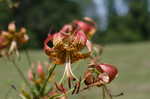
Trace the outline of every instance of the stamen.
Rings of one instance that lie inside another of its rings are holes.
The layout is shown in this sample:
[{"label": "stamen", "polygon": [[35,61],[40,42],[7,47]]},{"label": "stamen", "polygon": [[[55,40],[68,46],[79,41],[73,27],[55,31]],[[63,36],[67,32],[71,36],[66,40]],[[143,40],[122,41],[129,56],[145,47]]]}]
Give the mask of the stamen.
[{"label": "stamen", "polygon": [[66,67],[66,73],[67,77],[71,79],[72,80],[78,80],[79,81],[77,77],[73,74],[71,67],[71,61],[70,54],[69,52],[66,56],[66,65],[67,69]]},{"label": "stamen", "polygon": [[16,54],[18,57],[19,55],[19,53],[17,47],[17,42],[14,40],[13,40],[9,49],[9,52],[7,53],[11,54],[14,50]]}]

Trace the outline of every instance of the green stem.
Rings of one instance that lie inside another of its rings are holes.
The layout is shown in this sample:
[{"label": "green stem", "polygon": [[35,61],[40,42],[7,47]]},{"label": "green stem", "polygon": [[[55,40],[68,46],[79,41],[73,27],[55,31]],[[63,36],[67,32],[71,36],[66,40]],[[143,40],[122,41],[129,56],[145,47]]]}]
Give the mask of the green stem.
[{"label": "green stem", "polygon": [[21,77],[22,79],[30,90],[33,95],[35,95],[35,94],[32,89],[32,88],[29,83],[26,79],[23,73],[13,58],[12,60],[10,60],[14,66]]},{"label": "green stem", "polygon": [[104,90],[106,91],[110,99],[112,99],[112,96],[109,89],[108,89],[106,85],[103,85]]},{"label": "green stem", "polygon": [[31,59],[29,55],[29,53],[27,49],[25,49],[25,53],[28,63],[29,67],[31,64]]},{"label": "green stem", "polygon": [[40,95],[43,96],[44,94],[45,89],[49,79],[51,76],[56,66],[56,63],[49,71],[49,73],[43,85],[43,86],[40,91]]},{"label": "green stem", "polygon": [[105,90],[103,86],[102,87],[102,93],[103,99],[105,99]]},{"label": "green stem", "polygon": [[[64,79],[66,74],[66,70],[65,69],[63,76],[59,82],[59,86],[63,81]],[[66,68],[66,67],[65,66],[65,68]]]}]

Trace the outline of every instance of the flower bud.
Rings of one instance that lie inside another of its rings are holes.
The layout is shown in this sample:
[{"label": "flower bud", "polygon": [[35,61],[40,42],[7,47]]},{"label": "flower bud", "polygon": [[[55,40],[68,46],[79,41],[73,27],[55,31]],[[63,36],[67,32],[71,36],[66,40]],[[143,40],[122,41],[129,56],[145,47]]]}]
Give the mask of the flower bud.
[{"label": "flower bud", "polygon": [[101,81],[102,81],[103,84],[109,83],[110,79],[107,73],[102,73],[98,75],[98,79]]},{"label": "flower bud", "polygon": [[[100,67],[101,68],[97,70],[99,70],[101,71],[99,72],[106,73],[107,73],[107,74],[109,77],[109,82],[110,82],[115,78],[118,73],[118,72],[117,68],[110,64],[100,64],[96,67]],[[100,69],[101,69],[102,70],[100,70]]]},{"label": "flower bud", "polygon": [[31,69],[29,69],[28,74],[28,79],[31,81],[33,81],[34,77],[33,78],[33,73]]},{"label": "flower bud", "polygon": [[45,78],[45,74],[41,63],[39,63],[37,69],[37,73],[39,77],[43,80]]}]

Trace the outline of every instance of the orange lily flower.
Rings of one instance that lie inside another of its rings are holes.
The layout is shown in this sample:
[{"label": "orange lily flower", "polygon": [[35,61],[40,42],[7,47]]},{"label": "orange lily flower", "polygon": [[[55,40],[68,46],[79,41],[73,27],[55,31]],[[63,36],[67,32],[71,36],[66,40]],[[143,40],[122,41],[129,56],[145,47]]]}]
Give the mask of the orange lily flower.
[{"label": "orange lily flower", "polygon": [[[65,64],[65,68],[64,75],[66,74],[69,79],[74,79],[75,77],[73,73],[71,68],[71,64],[81,59],[85,59],[85,58],[89,57],[92,50],[92,45],[88,39],[87,38],[84,32],[80,29],[73,29],[73,26],[71,25],[66,25],[60,30],[61,31],[52,35],[50,33],[44,43],[44,48],[45,52],[49,57],[52,62],[56,64]],[[88,49],[88,52],[86,53],[82,53],[81,51],[86,45]],[[47,43],[51,41],[53,43],[53,47],[49,47]]]},{"label": "orange lily flower", "polygon": [[[17,55],[18,53],[18,45],[20,45],[26,43],[29,39],[28,35],[26,34],[26,30],[25,28],[21,28],[20,31],[17,32],[16,30],[16,26],[14,22],[13,22],[9,24],[8,27],[8,31],[1,31],[0,34],[0,54],[4,55],[8,54],[9,55],[13,52],[15,51]],[[6,53],[3,53],[4,52]]]}]

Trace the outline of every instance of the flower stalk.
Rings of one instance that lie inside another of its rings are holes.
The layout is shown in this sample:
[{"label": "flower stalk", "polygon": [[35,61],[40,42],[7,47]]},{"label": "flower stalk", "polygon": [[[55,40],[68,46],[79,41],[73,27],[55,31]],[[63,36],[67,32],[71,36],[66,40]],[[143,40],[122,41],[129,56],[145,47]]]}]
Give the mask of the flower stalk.
[{"label": "flower stalk", "polygon": [[42,96],[44,95],[45,89],[49,80],[49,79],[54,71],[56,67],[56,63],[51,69],[49,69],[48,75],[44,83],[42,88],[41,89],[39,94]]},{"label": "flower stalk", "polygon": [[20,76],[27,86],[32,94],[36,96],[36,95],[33,90],[31,86],[25,77],[23,73],[17,64],[14,59],[9,59],[12,63],[13,65],[16,69]]}]

